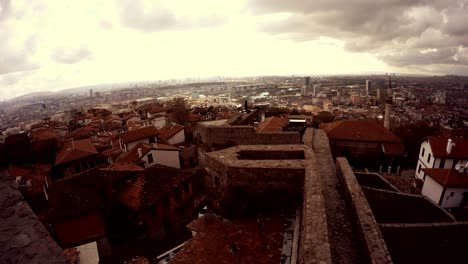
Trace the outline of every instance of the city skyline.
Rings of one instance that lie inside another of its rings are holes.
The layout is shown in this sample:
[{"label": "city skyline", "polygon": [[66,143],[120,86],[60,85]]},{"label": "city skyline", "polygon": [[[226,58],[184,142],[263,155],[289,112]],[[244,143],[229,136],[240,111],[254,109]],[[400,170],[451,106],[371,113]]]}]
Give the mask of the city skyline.
[{"label": "city skyline", "polygon": [[250,0],[223,3],[211,0],[197,1],[131,1],[122,0],[104,2],[84,1],[77,3],[34,1],[7,1],[0,1],[0,34],[3,40],[0,44],[0,98],[9,98],[36,91],[52,91],[101,83],[193,77],[274,75],[303,74],[336,74],[380,72],[396,72],[408,74],[468,74],[468,25],[462,21],[468,21],[468,1],[414,1],[410,3],[403,1],[315,1],[307,4],[302,1]]}]

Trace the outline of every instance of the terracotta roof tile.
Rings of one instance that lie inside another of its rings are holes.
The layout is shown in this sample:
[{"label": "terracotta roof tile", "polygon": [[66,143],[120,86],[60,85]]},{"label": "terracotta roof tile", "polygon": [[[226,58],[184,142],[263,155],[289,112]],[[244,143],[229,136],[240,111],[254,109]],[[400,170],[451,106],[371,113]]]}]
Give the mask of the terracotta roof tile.
[{"label": "terracotta roof tile", "polygon": [[134,113],[130,113],[125,115],[121,118],[126,121],[131,118],[134,117],[140,117]]},{"label": "terracotta roof tile", "polygon": [[277,215],[259,216],[255,218],[239,219],[231,221],[215,215],[207,214],[189,224],[188,228],[197,232],[197,233],[175,256],[170,263],[175,264],[202,263],[210,264],[227,263],[280,263],[285,229],[291,224],[284,215]]},{"label": "terracotta roof tile", "polygon": [[49,196],[47,214],[47,219],[52,220],[64,217],[70,217],[82,214],[102,207],[102,202],[101,198],[102,191],[99,189],[106,185],[125,177],[130,177],[138,172],[130,171],[106,171],[98,169],[94,169],[83,173],[56,181],[50,187],[48,192]]},{"label": "terracotta roof tile", "polygon": [[133,162],[137,161],[140,157],[139,156],[138,149],[142,148],[142,154],[143,156],[147,154],[152,148],[153,147],[152,144],[148,144],[140,143],[135,146],[128,152],[127,153],[123,153],[118,157],[116,161],[119,162]]},{"label": "terracotta roof tile", "polygon": [[282,131],[284,127],[288,125],[289,121],[287,118],[272,117],[268,117],[270,118],[266,118],[263,122],[260,122],[258,127],[256,131],[259,132],[269,132]]},{"label": "terracotta roof tile", "polygon": [[85,139],[81,140],[66,142],[60,151],[56,154],[56,160],[55,164],[57,165],[61,164],[82,158],[94,155],[98,153],[95,148],[90,139]]},{"label": "terracotta roof tile", "polygon": [[427,169],[423,169],[423,171],[440,184],[446,187],[468,187],[468,174],[460,173],[457,170],[453,169],[444,169],[436,168],[432,169],[426,168]]},{"label": "terracotta roof tile", "polygon": [[404,145],[400,143],[383,143],[383,149],[385,154],[388,155],[403,155],[404,153]]},{"label": "terracotta roof tile", "polygon": [[179,148],[171,145],[163,144],[162,144],[159,143],[155,145],[154,144],[153,149],[162,150],[179,150]]},{"label": "terracotta roof tile", "polygon": [[53,128],[43,128],[32,131],[31,130],[30,137],[31,139],[37,141],[43,141],[51,139],[56,139],[57,137]]},{"label": "terracotta roof tile", "polygon": [[428,140],[431,147],[434,157],[441,158],[465,159],[468,159],[468,139],[462,138],[451,138],[455,146],[452,147],[451,154],[447,154],[446,149],[449,137],[438,137],[428,136]]},{"label": "terracotta roof tile", "polygon": [[[46,167],[43,168],[35,166],[28,166],[28,168],[13,166],[11,166],[8,170],[11,176],[16,177],[22,177],[18,187],[20,190],[28,195],[32,196],[43,192],[43,186],[46,176],[50,171],[51,166],[46,165],[48,167],[48,171]],[[37,165],[40,166],[45,166],[43,165]]]},{"label": "terracotta roof tile", "polygon": [[173,125],[167,125],[159,129],[160,133],[159,138],[166,140],[170,138],[176,134],[180,131],[184,129],[184,126],[177,124]]},{"label": "terracotta roof tile", "polygon": [[156,107],[152,107],[148,112],[151,114],[155,114],[163,112],[166,112],[172,110],[172,107],[168,106],[169,107],[160,107],[154,106]]},{"label": "terracotta roof tile", "polygon": [[116,198],[124,204],[135,210],[139,210],[149,206],[168,194],[184,181],[196,174],[194,171],[190,171],[180,170],[160,165],[156,165],[151,167],[137,175],[131,183],[126,186],[121,192],[117,194]]},{"label": "terracotta roof tile", "polygon": [[147,138],[158,135],[159,133],[158,129],[153,126],[148,126],[150,127],[144,127],[139,129],[126,132],[123,133],[119,135],[119,136],[123,143],[126,143],[136,141],[142,139]]},{"label": "terracotta roof tile", "polygon": [[364,120],[344,120],[340,121],[331,123],[321,124],[320,128],[324,130],[327,134],[330,139],[343,140],[368,141],[373,142],[403,143],[400,139],[390,131],[379,124],[372,121]]}]

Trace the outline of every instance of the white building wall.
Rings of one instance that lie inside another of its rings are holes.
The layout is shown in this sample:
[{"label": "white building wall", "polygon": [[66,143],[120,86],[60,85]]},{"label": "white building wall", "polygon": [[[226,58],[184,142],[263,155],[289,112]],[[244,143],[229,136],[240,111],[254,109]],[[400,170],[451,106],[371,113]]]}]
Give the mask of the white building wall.
[{"label": "white building wall", "polygon": [[79,263],[82,264],[98,264],[99,262],[99,256],[98,252],[97,243],[96,242],[92,242],[87,244],[81,245],[77,247],[76,248],[79,254]]},{"label": "white building wall", "polygon": [[181,168],[180,163],[179,155],[179,151],[177,150],[151,150],[151,153],[153,153],[153,157],[154,159],[156,164],[158,164],[176,168]]},{"label": "white building wall", "polygon": [[[427,168],[433,168],[435,160],[433,156],[433,154],[429,144],[427,140],[421,144],[420,150],[417,167],[416,168],[416,177],[422,180],[424,180],[424,173],[422,169]],[[427,160],[429,155],[429,153],[431,157],[429,161]],[[421,167],[421,171],[419,171],[419,170],[420,165]],[[425,150],[423,156],[423,149]]]},{"label": "white building wall", "polygon": [[[143,139],[127,143],[127,152],[131,150],[134,147],[140,143],[150,144],[148,143],[150,143],[148,138],[144,138],[146,139]],[[155,142],[157,142],[157,138],[155,138]]]},{"label": "white building wall", "polygon": [[134,116],[130,118],[126,121],[127,123],[134,122],[139,122],[141,121],[141,117],[137,116]]},{"label": "white building wall", "polygon": [[159,129],[165,126],[166,124],[166,117],[164,116],[160,116],[162,117],[155,117],[153,123],[154,121],[154,126]]},{"label": "white building wall", "polygon": [[433,179],[430,177],[426,177],[422,190],[422,194],[427,197],[434,202],[434,203],[439,204],[440,198],[442,195],[443,190],[443,186],[438,183]]},{"label": "white building wall", "polygon": [[468,192],[468,188],[447,188],[445,192],[444,197],[442,201],[441,207],[446,208],[451,208],[460,206],[461,203],[465,192]]},{"label": "white building wall", "polygon": [[177,133],[173,136],[167,140],[170,145],[174,145],[180,143],[185,142],[185,136],[184,129],[183,129]]},{"label": "white building wall", "polygon": [[[155,155],[152,151],[154,150],[151,150],[140,159],[145,162],[144,165],[145,169],[154,165],[157,164],[155,159]],[[149,163],[148,156],[150,154],[152,154],[153,158],[153,162],[151,163]]]}]

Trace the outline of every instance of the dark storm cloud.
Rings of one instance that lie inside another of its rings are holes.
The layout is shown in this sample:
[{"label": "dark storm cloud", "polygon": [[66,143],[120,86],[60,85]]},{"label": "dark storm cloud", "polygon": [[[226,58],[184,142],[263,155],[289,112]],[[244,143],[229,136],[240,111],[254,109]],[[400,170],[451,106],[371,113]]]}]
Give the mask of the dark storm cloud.
[{"label": "dark storm cloud", "polygon": [[178,15],[172,10],[165,7],[157,1],[150,2],[150,4],[145,4],[140,0],[117,0],[121,23],[125,26],[146,32],[156,32],[168,30],[180,30],[194,28],[206,28],[218,26],[226,22],[227,18],[221,16],[213,15],[198,18],[184,17]]},{"label": "dark storm cloud", "polygon": [[73,64],[83,60],[91,58],[93,54],[92,54],[91,50],[85,47],[80,47],[76,49],[75,49],[68,47],[63,47],[53,51],[51,55],[52,59],[57,62],[67,64]]},{"label": "dark storm cloud", "polygon": [[[278,0],[249,0],[249,7],[251,12],[257,15],[283,14],[282,19],[270,20],[272,16],[266,16],[265,21],[260,27],[262,31],[299,41],[314,40],[321,36],[331,37],[344,41],[344,46],[348,51],[359,52],[369,52],[376,55],[389,64],[402,66],[409,65],[440,64],[457,65],[468,64],[466,60],[455,59],[466,55],[461,47],[468,47],[468,0],[459,1],[455,0],[442,1],[432,0],[387,0],[360,0],[354,1],[320,0],[313,1],[293,0],[286,1]],[[433,52],[421,52],[425,49],[438,49]]]}]

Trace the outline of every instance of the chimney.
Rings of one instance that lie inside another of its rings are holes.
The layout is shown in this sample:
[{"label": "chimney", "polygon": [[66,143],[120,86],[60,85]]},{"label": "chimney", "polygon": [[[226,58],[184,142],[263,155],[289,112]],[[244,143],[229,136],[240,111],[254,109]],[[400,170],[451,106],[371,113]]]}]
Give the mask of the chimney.
[{"label": "chimney", "polygon": [[142,148],[138,148],[137,152],[138,150],[138,157],[141,158],[142,156]]},{"label": "chimney", "polygon": [[451,154],[452,149],[456,144],[450,139],[448,139],[447,146],[446,145],[446,150],[447,154]]},{"label": "chimney", "polygon": [[386,101],[385,108],[384,126],[386,129],[390,129],[390,117],[392,109],[392,101],[391,99],[387,99]]}]

